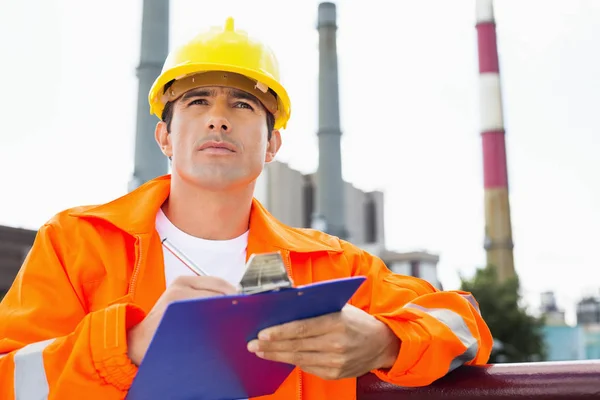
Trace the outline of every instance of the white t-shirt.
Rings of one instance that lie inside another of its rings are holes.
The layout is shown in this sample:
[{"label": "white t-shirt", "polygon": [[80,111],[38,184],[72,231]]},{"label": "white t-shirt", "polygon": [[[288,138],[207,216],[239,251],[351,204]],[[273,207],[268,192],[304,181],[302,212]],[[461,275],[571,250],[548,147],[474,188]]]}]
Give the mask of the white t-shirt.
[{"label": "white t-shirt", "polygon": [[[156,228],[161,240],[166,238],[179,250],[211,276],[216,276],[226,280],[235,286],[239,284],[245,271],[248,231],[240,236],[230,240],[206,240],[192,236],[182,231],[172,224],[160,208],[156,217]],[[195,276],[194,272],[189,269],[169,251],[164,251],[165,276],[167,287],[179,276]]]}]

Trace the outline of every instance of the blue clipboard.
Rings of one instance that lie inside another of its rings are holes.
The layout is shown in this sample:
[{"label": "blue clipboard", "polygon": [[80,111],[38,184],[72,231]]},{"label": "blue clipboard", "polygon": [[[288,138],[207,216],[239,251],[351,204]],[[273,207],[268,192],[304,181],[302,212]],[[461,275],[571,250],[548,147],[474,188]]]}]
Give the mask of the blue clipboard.
[{"label": "blue clipboard", "polygon": [[128,400],[200,399],[221,400],[245,399],[274,393],[293,370],[293,365],[261,359],[247,350],[247,343],[256,337],[262,329],[291,321],[309,318],[340,311],[366,278],[361,276],[319,282],[299,287],[248,295],[237,295],[179,301],[169,305],[153,338],[127,396]]}]

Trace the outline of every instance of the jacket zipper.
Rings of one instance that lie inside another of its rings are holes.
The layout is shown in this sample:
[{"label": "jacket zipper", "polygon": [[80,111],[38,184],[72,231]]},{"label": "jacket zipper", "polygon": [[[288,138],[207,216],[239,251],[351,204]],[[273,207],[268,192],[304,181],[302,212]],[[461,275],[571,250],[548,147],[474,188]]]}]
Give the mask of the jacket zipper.
[{"label": "jacket zipper", "polygon": [[134,269],[132,275],[129,288],[129,294],[133,301],[135,286],[138,277],[142,259],[142,241],[141,236],[136,236],[137,242],[138,240],[137,253],[137,261]]},{"label": "jacket zipper", "polygon": [[[297,400],[302,400],[303,385],[302,372],[298,367],[297,369],[298,380],[297,391]],[[290,255],[290,251],[288,250],[289,251],[285,251],[285,260],[284,258],[286,268],[288,275],[292,281],[293,282],[295,281],[294,280],[292,272]]]},{"label": "jacket zipper", "polygon": [[298,385],[297,394],[298,394],[297,398],[298,400],[302,400],[303,383],[302,376],[302,372],[298,367]]}]

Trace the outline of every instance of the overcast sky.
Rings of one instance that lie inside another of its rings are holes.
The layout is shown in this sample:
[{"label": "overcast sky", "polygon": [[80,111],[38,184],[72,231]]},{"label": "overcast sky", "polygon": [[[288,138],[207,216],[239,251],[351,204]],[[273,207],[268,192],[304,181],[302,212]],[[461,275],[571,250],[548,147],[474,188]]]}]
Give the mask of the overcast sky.
[{"label": "overcast sky", "polygon": [[[338,3],[338,38],[344,178],[364,190],[380,189],[385,192],[387,246],[396,251],[423,249],[440,254],[439,277],[448,290],[459,287],[458,272],[469,275],[485,263],[481,142],[478,127],[478,80],[474,0],[344,1]],[[56,212],[77,205],[105,202],[126,193],[133,166],[137,85],[135,71],[139,58],[142,0],[0,0],[0,71],[3,81],[0,168],[3,189],[0,198],[0,224],[36,229]],[[529,305],[537,305],[540,291],[556,290],[559,304],[570,312],[582,291],[598,290],[600,283],[600,156],[600,0],[505,0],[495,2],[505,120],[516,267]],[[236,25],[269,42],[278,55],[294,108],[279,159],[306,173],[317,168],[317,120],[318,36],[315,28],[318,1],[223,1],[171,0],[171,45],[178,45],[207,25],[221,25],[228,15],[236,17]]]}]

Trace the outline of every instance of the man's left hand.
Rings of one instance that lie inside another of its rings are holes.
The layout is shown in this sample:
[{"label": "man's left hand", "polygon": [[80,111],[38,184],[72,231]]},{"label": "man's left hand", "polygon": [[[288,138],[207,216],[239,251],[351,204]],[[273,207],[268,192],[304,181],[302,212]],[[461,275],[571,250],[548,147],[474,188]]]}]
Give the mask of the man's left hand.
[{"label": "man's left hand", "polygon": [[304,371],[328,380],[362,376],[373,369],[391,368],[399,353],[400,341],[384,323],[358,308],[347,305],[340,312],[303,320],[296,321],[268,328],[260,332],[257,340],[250,341],[247,348],[261,358],[295,365]]}]

